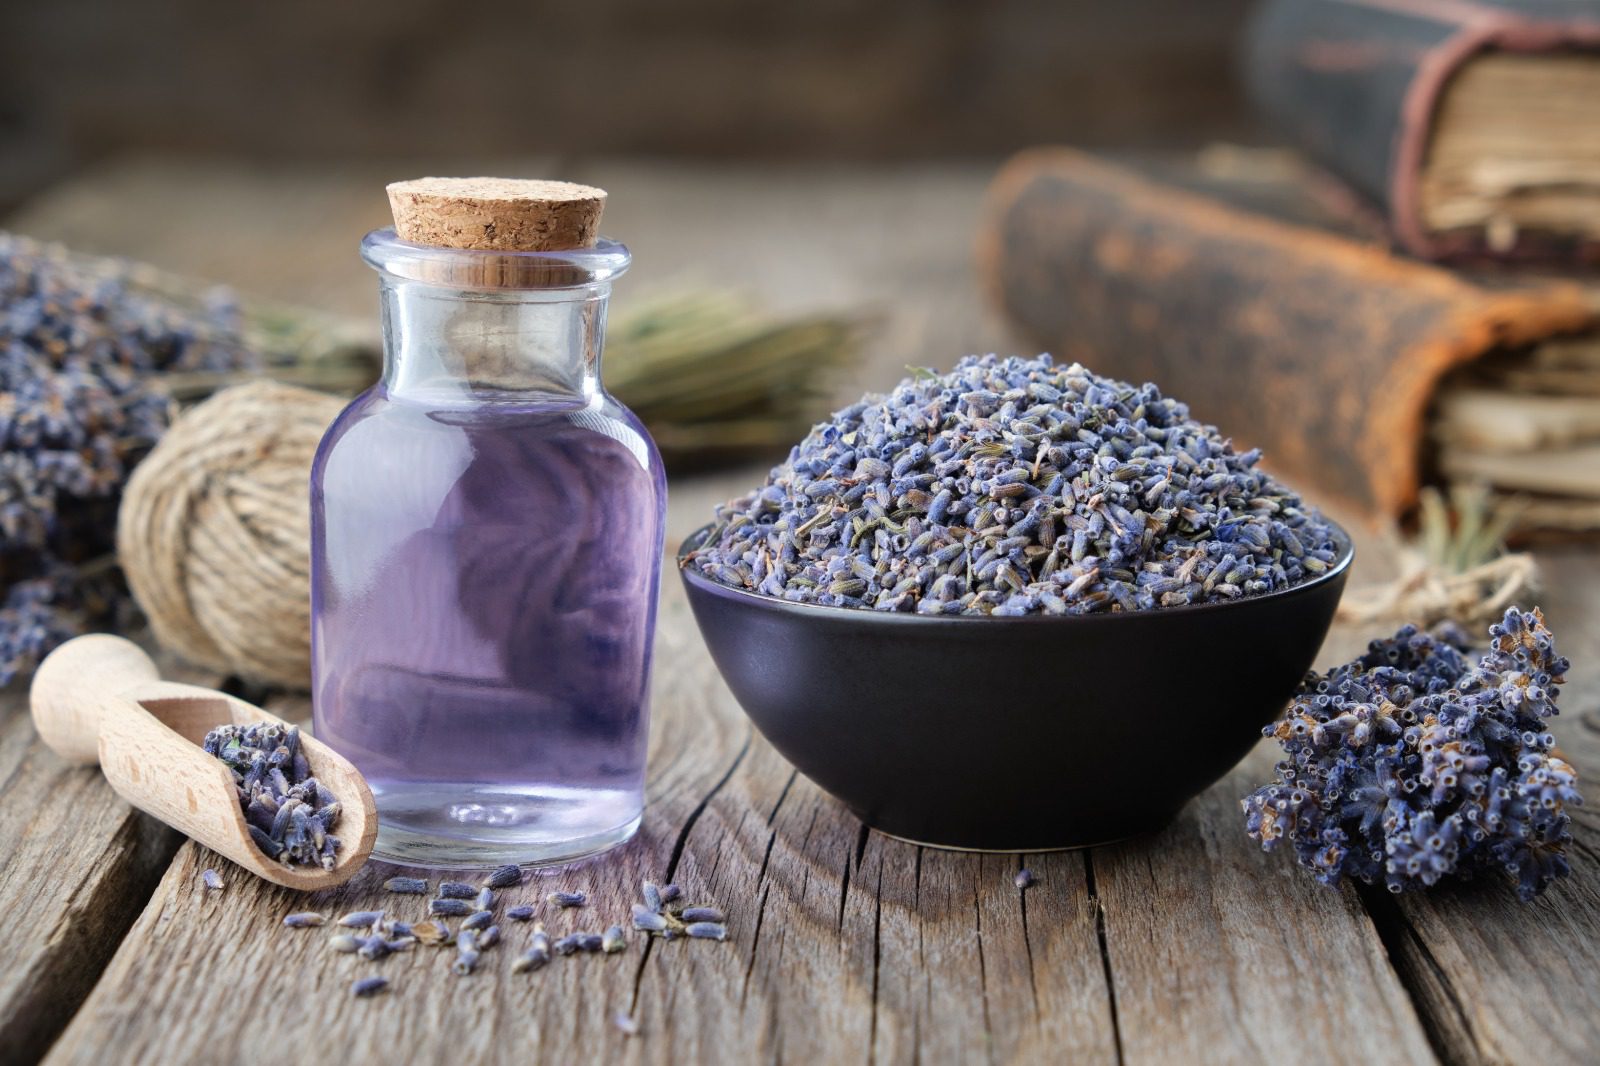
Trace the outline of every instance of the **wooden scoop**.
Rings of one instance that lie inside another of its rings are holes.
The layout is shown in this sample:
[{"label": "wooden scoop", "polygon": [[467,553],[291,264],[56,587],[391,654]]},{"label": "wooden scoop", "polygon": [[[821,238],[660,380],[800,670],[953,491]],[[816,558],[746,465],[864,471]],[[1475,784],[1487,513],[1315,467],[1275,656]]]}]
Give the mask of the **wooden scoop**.
[{"label": "wooden scoop", "polygon": [[86,765],[99,764],[110,785],[128,802],[271,882],[304,891],[328,888],[346,881],[367,861],[379,825],[371,791],[354,766],[321,743],[302,733],[301,746],[314,776],[340,801],[342,812],[334,832],[342,840],[332,871],[313,866],[286,866],[263,853],[250,837],[230,768],[201,747],[208,731],[224,724],[286,723],[246,702],[214,690],[161,680],[156,665],[142,649],[126,639],[108,635],[86,635],[66,642],[49,655],[36,671],[30,693],[33,722],[41,738],[64,759]]}]

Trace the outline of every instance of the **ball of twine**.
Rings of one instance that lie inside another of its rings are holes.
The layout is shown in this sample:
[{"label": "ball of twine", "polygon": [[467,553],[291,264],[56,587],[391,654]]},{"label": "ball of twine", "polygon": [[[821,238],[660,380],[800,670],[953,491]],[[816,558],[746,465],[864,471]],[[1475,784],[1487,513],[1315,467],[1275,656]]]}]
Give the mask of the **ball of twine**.
[{"label": "ball of twine", "polygon": [[310,680],[309,476],[316,446],[345,401],[323,393],[266,381],[227,388],[179,417],[129,479],[120,508],[117,551],[131,590],[163,646],[193,663],[236,674],[252,681],[305,688]]}]

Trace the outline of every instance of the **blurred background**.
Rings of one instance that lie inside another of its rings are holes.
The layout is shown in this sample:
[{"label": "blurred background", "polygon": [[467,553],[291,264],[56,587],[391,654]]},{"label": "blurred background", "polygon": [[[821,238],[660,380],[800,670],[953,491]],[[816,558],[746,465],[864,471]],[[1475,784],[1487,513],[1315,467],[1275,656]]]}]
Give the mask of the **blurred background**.
[{"label": "blurred background", "polygon": [[491,155],[642,155],[683,160],[904,160],[992,158],[1043,139],[1106,146],[1167,146],[1249,135],[1253,127],[1231,63],[1247,0],[998,0],[979,2],[818,0],[796,5],[723,0],[590,0],[581,4],[355,0],[226,7],[197,0],[62,0],[11,6],[0,42],[0,144],[5,196],[13,203],[73,170],[124,154],[170,153],[271,163],[478,158]]}]

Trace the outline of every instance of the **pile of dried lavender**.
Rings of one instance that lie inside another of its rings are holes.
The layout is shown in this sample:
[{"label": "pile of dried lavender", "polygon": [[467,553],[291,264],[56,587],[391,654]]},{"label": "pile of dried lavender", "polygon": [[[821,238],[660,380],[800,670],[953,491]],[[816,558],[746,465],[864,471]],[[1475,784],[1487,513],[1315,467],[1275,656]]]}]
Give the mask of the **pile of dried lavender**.
[{"label": "pile of dried lavender", "polygon": [[341,839],[331,833],[341,814],[340,804],[311,774],[296,727],[257,723],[248,726],[224,725],[207,733],[203,750],[224,762],[232,772],[251,838],[264,853],[286,865],[316,865],[332,870]]},{"label": "pile of dried lavender", "polygon": [[130,604],[112,565],[116,508],[128,472],[165,430],[172,404],[153,375],[178,370],[234,370],[253,366],[257,360],[240,337],[238,311],[224,293],[204,307],[181,307],[142,289],[121,274],[93,271],[62,254],[22,238],[0,232],[0,685],[33,667],[53,646],[87,629],[117,623]]},{"label": "pile of dried lavender", "polygon": [[1569,663],[1558,655],[1540,612],[1511,609],[1490,629],[1491,648],[1473,665],[1465,635],[1450,625],[1431,635],[1408,625],[1391,639],[1373,641],[1366,655],[1325,675],[1310,674],[1282,721],[1264,731],[1280,741],[1288,757],[1277,765],[1277,780],[1242,800],[1249,833],[1269,851],[1286,839],[1317,880],[1333,886],[1346,875],[1369,884],[1382,881],[1393,893],[1433,885],[1442,877],[1499,869],[1517,878],[1519,896],[1527,901],[1569,870],[1563,849],[1570,840],[1568,806],[1582,803],[1573,768],[1554,752],[1554,738],[1543,721],[1557,713],[1556,697]]},{"label": "pile of dried lavender", "polygon": [[1288,587],[1328,570],[1342,551],[1337,532],[1292,492],[1256,468],[1259,452],[1242,453],[1151,385],[1136,386],[1097,376],[1078,364],[1057,367],[1048,356],[1001,359],[991,355],[965,358],[947,375],[923,371],[884,397],[867,397],[814,428],[758,491],[718,508],[714,527],[686,561],[716,582],[791,601],[891,611],[995,616],[1143,610],[1250,596]]}]

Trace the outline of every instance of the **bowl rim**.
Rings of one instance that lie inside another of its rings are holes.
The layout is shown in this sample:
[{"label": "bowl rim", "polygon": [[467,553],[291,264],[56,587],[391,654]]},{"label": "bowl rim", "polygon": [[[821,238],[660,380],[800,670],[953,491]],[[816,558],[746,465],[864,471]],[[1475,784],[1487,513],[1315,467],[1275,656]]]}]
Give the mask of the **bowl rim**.
[{"label": "bowl rim", "polygon": [[[1343,549],[1326,572],[1297,584],[1233,600],[1197,603],[1135,611],[1111,611],[1052,615],[1040,613],[995,618],[991,615],[931,615],[902,611],[883,611],[862,607],[842,607],[785,600],[719,583],[687,563],[686,556],[717,523],[709,522],[689,533],[673,557],[683,582],[730,600],[747,602],[752,606],[804,616],[836,620],[873,620],[884,624],[965,625],[1130,624],[1135,620],[1242,609],[1250,605],[1305,594],[1344,577],[1353,563],[1356,548],[1344,527],[1323,515],[1322,520],[1328,524]],[[1125,621],[1112,624],[1111,618]]]}]

